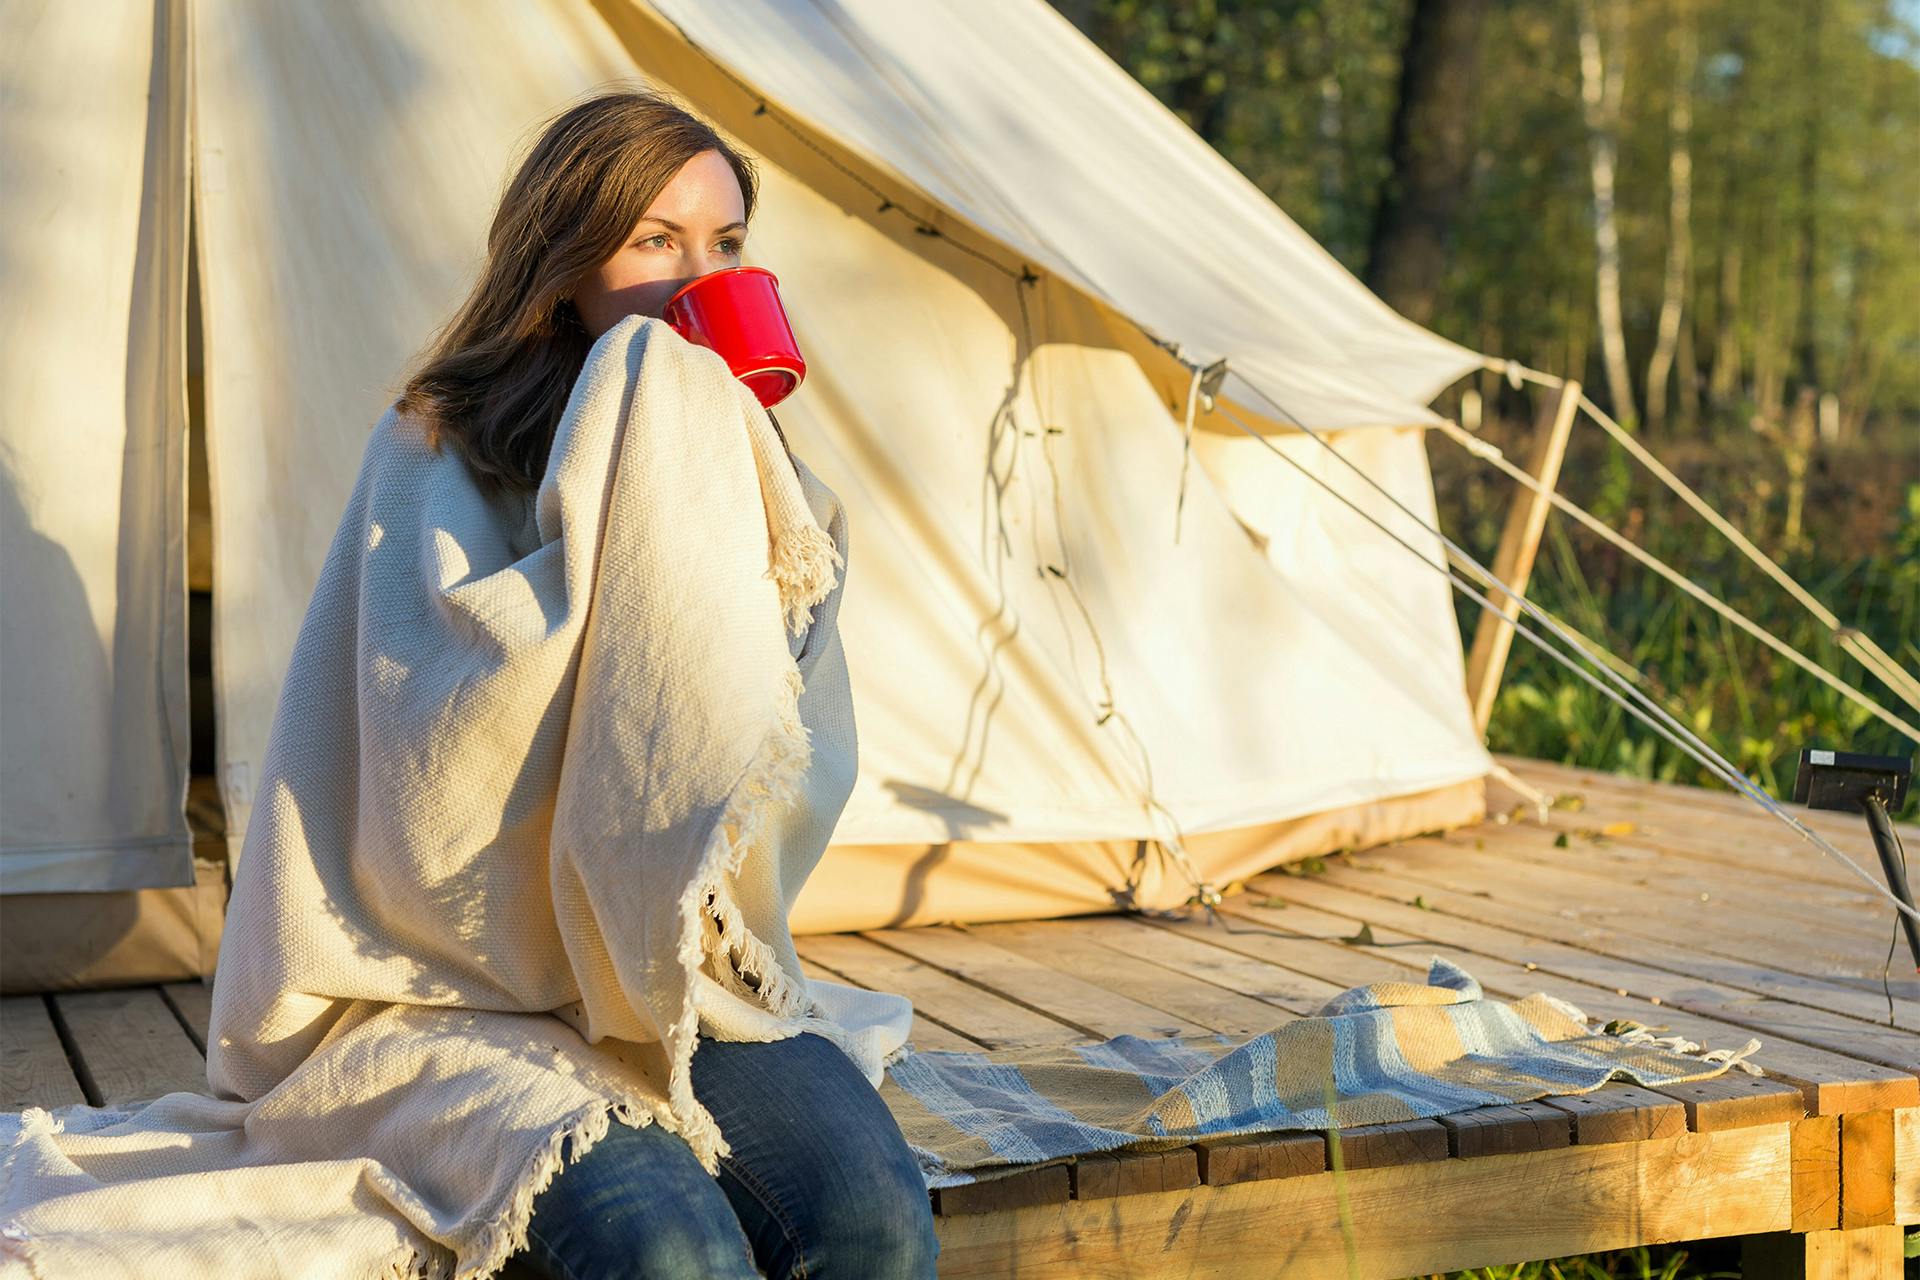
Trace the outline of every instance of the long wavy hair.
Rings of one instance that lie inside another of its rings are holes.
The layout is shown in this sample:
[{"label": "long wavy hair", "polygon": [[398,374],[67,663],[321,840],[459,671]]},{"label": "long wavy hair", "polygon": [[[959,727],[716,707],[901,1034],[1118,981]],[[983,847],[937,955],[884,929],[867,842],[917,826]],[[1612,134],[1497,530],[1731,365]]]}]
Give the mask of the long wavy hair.
[{"label": "long wavy hair", "polygon": [[638,88],[605,91],[565,109],[547,123],[505,190],[488,232],[486,260],[470,293],[410,365],[396,404],[400,413],[420,423],[436,452],[447,438],[455,443],[485,489],[529,491],[537,487],[569,395],[593,342],[570,297],[576,283],[618,251],[658,194],[689,159],[708,150],[718,151],[735,171],[743,194],[746,220],[751,223],[759,184],[755,167],[709,124],[666,95]]}]

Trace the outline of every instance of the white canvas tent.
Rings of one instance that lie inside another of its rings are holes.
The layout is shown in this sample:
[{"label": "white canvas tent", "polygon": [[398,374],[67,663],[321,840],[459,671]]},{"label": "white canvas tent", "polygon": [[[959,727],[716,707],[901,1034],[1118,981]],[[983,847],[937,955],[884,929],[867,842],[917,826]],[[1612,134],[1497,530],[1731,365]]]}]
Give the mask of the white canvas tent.
[{"label": "white canvas tent", "polygon": [[[1398,317],[1041,0],[520,0],[482,5],[425,0],[272,7],[235,0],[136,0],[84,8],[0,0],[0,304],[5,596],[0,605],[0,894],[13,954],[30,924],[112,916],[130,937],[154,914],[175,920],[186,972],[205,969],[209,927],[180,809],[187,780],[185,576],[210,580],[219,780],[231,859],[241,854],[255,772],[293,639],[370,429],[397,390],[400,369],[465,290],[504,178],[546,117],[598,87],[639,82],[670,89],[748,147],[764,176],[747,258],[778,273],[811,373],[780,414],[793,446],[848,504],[852,542],[842,623],[859,721],[861,773],[834,844],[795,904],[793,932],[1047,915],[1184,901],[1194,889],[1163,844],[1216,885],[1296,855],[1477,820],[1489,761],[1471,721],[1447,583],[1220,416],[1199,413],[1178,541],[1173,537],[1184,415],[1194,371],[1225,358],[1224,398],[1300,463],[1439,560],[1433,539],[1281,420],[1263,391],[1429,521],[1434,507],[1422,436],[1432,396],[1482,359]],[[186,564],[186,440],[205,433],[211,562]],[[164,956],[107,962],[96,938],[86,977],[163,976]],[[188,310],[190,215],[199,306]]]}]

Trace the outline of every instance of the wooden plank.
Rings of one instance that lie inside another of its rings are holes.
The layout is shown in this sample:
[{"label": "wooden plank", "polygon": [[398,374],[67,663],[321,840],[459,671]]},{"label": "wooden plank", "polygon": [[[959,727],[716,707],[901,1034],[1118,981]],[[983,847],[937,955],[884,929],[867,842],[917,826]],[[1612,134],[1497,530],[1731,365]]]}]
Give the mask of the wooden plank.
[{"label": "wooden plank", "polygon": [[[1650,841],[1680,860],[1721,865],[1745,875],[1783,877],[1797,882],[1863,888],[1859,877],[1779,820],[1732,792],[1675,787],[1616,776],[1587,773],[1575,780],[1534,777],[1527,780],[1570,802],[1549,814],[1549,823],[1591,825],[1625,821],[1635,824],[1636,838]],[[1860,815],[1807,809],[1789,803],[1785,811],[1849,855],[1872,874],[1877,873],[1877,859]],[[1538,821],[1537,809],[1507,788],[1495,782],[1489,786],[1489,812],[1528,825]],[[1920,828],[1901,823],[1903,840],[1920,839]]]},{"label": "wooden plank", "polygon": [[155,987],[106,991],[65,994],[50,997],[60,1017],[64,1019],[82,1063],[106,1104],[146,1100],[177,1091],[207,1093],[205,1061]]},{"label": "wooden plank", "polygon": [[[931,1015],[923,1003],[924,989],[916,993],[902,990],[916,1004],[908,1039],[916,1051],[979,1051],[987,1046],[946,1026]],[[882,953],[886,960],[868,969],[869,981],[863,981],[855,974],[844,973],[820,962],[801,950],[802,966],[808,977],[823,977],[872,990],[889,990],[887,973],[899,974],[899,956],[855,938],[861,948]],[[857,970],[862,967],[856,957],[852,964]],[[877,969],[881,975],[875,978],[873,971]]]},{"label": "wooden plank", "polygon": [[[1494,757],[1528,784],[1548,790],[1591,790],[1614,795],[1621,804],[1639,803],[1678,813],[1710,811],[1772,831],[1787,831],[1753,801],[1728,789],[1719,789],[1628,777],[1624,775],[1524,757],[1501,754]],[[1824,810],[1811,810],[1789,803],[1784,805],[1797,819],[1830,839],[1858,834],[1861,821],[1857,815]],[[1899,829],[1903,839],[1920,838],[1920,827],[1902,823]]]},{"label": "wooden plank", "polygon": [[1895,1160],[1893,1115],[1889,1110],[1848,1114],[1840,1117],[1840,1230],[1894,1223],[1894,1202],[1894,1174]]},{"label": "wooden plank", "polygon": [[[1785,831],[1781,824],[1752,801],[1728,788],[1643,779],[1613,772],[1517,756],[1499,755],[1495,757],[1525,782],[1544,789],[1587,790],[1611,795],[1614,803],[1647,805],[1668,813],[1694,813],[1710,810],[1767,831]],[[1797,819],[1829,838],[1857,833],[1861,827],[1859,815],[1839,811],[1811,809],[1785,801],[1782,805]],[[1897,826],[1903,839],[1920,838],[1920,826],[1908,822]]]},{"label": "wooden plank", "polygon": [[974,931],[943,926],[865,931],[861,935],[1060,1021],[1098,1040],[1122,1034],[1164,1037],[1206,1034],[1211,1030],[1197,1022],[1116,992],[1096,981],[1063,973],[1024,955],[971,935]]},{"label": "wooden plank", "polygon": [[1375,893],[1376,888],[1401,891],[1420,882],[1394,881],[1374,875],[1330,871],[1319,877],[1256,877],[1249,887],[1295,900],[1332,891],[1362,893],[1379,905],[1366,908],[1374,919],[1393,922],[1431,935],[1456,923],[1469,926],[1483,951],[1500,944],[1515,947],[1526,961],[1562,975],[1758,1032],[1827,1049],[1912,1076],[1920,1066],[1920,1036],[1802,1005],[1760,997],[1611,955],[1554,941],[1552,923],[1531,921],[1527,914],[1471,895],[1426,884],[1426,910],[1409,910],[1404,900]]},{"label": "wooden plank", "polygon": [[1689,911],[1703,892],[1707,899],[1769,917],[1801,922],[1813,928],[1831,928],[1866,938],[1881,935],[1892,906],[1855,878],[1844,883],[1761,873],[1737,864],[1695,862],[1662,845],[1633,834],[1607,836],[1605,829],[1555,818],[1546,828],[1528,822],[1422,838],[1418,843],[1468,848],[1532,867],[1572,868],[1613,882],[1619,896],[1638,901],[1647,897],[1641,889],[1651,887],[1661,902]]},{"label": "wooden plank", "polygon": [[1077,1157],[1069,1166],[1072,1196],[1084,1200],[1156,1192],[1176,1191],[1201,1185],[1197,1151],[1189,1146],[1160,1151],[1138,1152],[1089,1153]]},{"label": "wooden plank", "polygon": [[1779,1232],[1747,1237],[1742,1241],[1741,1274],[1745,1280],[1892,1280],[1903,1273],[1903,1236],[1899,1226],[1887,1225],[1849,1230],[1827,1230],[1798,1234]]},{"label": "wooden plank", "polygon": [[1796,1121],[1807,1115],[1802,1091],[1784,1082],[1731,1070],[1719,1076],[1665,1085],[1654,1090],[1681,1101],[1686,1109],[1688,1127],[1696,1132],[1709,1132],[1756,1125]]},{"label": "wooden plank", "polygon": [[1071,1171],[1068,1163],[1055,1163],[976,1183],[933,1189],[934,1211],[939,1217],[1001,1215],[1029,1207],[1063,1204],[1071,1198]]},{"label": "wooden plank", "polygon": [[[1306,976],[1267,962],[1222,950],[1152,926],[1139,918],[1117,912],[1027,923],[1019,927],[1039,947],[1049,946],[1055,938],[1067,937],[1097,944],[1110,952],[1147,961],[1194,980],[1209,983],[1268,1004],[1295,1015],[1309,1015],[1344,988],[1338,984]],[[1078,950],[1088,964],[1105,966],[1107,954]],[[1264,1017],[1272,1016],[1272,1009],[1255,1012]]]},{"label": "wooden plank", "polygon": [[[1796,972],[1765,953],[1754,959],[1732,953],[1760,950],[1760,943],[1748,939],[1732,945],[1698,935],[1682,916],[1666,920],[1604,906],[1598,888],[1552,890],[1539,887],[1544,880],[1566,881],[1557,868],[1537,868],[1527,878],[1490,880],[1465,867],[1456,872],[1395,861],[1399,851],[1370,851],[1350,867],[1334,867],[1329,881],[1408,903],[1417,898],[1429,907],[1492,922],[1534,936],[1545,936],[1609,956],[1626,957],[1637,969],[1657,969],[1880,1024],[1885,1018],[1885,997],[1877,982],[1869,992],[1849,978]],[[1920,1003],[1896,995],[1895,1010],[1905,1028],[1920,1025]],[[1875,948],[1864,947],[1839,957],[1837,962],[1859,965]],[[1893,983],[1895,993],[1920,991],[1920,983]],[[1881,938],[1877,950],[1884,956],[1886,938]]]},{"label": "wooden plank", "polygon": [[[1766,883],[1814,884],[1824,888],[1863,889],[1860,879],[1793,830],[1757,811],[1752,822],[1735,821],[1719,814],[1705,817],[1698,807],[1679,808],[1644,804],[1584,788],[1562,793],[1577,802],[1548,811],[1546,829],[1569,834],[1624,826],[1632,829],[1625,841],[1655,847],[1663,856],[1696,872],[1729,871]],[[1496,782],[1489,782],[1488,809],[1495,819],[1468,829],[1478,834],[1507,829],[1538,830],[1539,810],[1521,796]],[[1860,859],[1860,844],[1866,833],[1863,824],[1828,836],[1831,842]]]},{"label": "wooden plank", "polygon": [[[1027,958],[1068,978],[1095,977],[1103,987],[1125,993],[1127,998],[1210,1031],[1246,1038],[1295,1020],[1297,1015],[1283,1007],[1168,966],[1152,958],[1111,946],[1068,919],[969,926],[967,934]],[[1163,936],[1160,931],[1145,930],[1150,938]],[[1265,965],[1277,977],[1285,973]]]},{"label": "wooden plank", "polygon": [[1791,1130],[1791,1173],[1793,1192],[1792,1231],[1835,1230],[1839,1224],[1840,1186],[1840,1116],[1809,1116],[1793,1123]]},{"label": "wooden plank", "polygon": [[[1562,977],[1536,964],[1567,954],[1584,955],[1562,944],[1517,936],[1437,911],[1422,911],[1326,882],[1326,876],[1300,877],[1258,877],[1261,892],[1278,893],[1294,905],[1282,913],[1251,906],[1255,895],[1233,895],[1222,906],[1234,917],[1274,926],[1292,936],[1250,930],[1231,933],[1186,922],[1155,921],[1155,926],[1177,929],[1205,941],[1320,973],[1349,972],[1356,981],[1375,981],[1374,965],[1389,971],[1382,975],[1406,981],[1409,968],[1424,977],[1428,956],[1439,955],[1463,966],[1492,994],[1513,999],[1539,990],[1570,1001],[1595,1018],[1632,1018],[1716,1047],[1738,1047],[1750,1033],[1747,1029],[1643,1001],[1585,981]],[[1800,1086],[1811,1110],[1821,1113],[1905,1106],[1920,1102],[1920,1083],[1914,1075],[1795,1042],[1770,1039],[1755,1059],[1773,1075]],[[1342,946],[1332,941],[1355,933],[1366,921],[1378,946]]]},{"label": "wooden plank", "polygon": [[1389,874],[1415,886],[1415,891],[1444,889],[1481,898],[1483,914],[1504,925],[1530,921],[1535,931],[1566,932],[1569,921],[1603,926],[1654,943],[1683,936],[1692,948],[1810,976],[1841,971],[1885,950],[1886,934],[1876,944],[1868,934],[1848,935],[1775,919],[1756,922],[1727,902],[1689,900],[1677,903],[1652,885],[1622,894],[1608,879],[1564,865],[1546,872],[1521,868],[1458,844],[1415,841],[1388,849],[1375,849],[1358,856],[1352,868],[1335,868],[1344,876]]},{"label": "wooden plank", "polygon": [[189,1034],[204,1055],[207,1045],[212,989],[208,983],[195,981],[165,984],[161,989],[162,994],[175,1013],[186,1025]]},{"label": "wooden plank", "polygon": [[0,1110],[17,1111],[29,1107],[54,1108],[88,1101],[81,1084],[75,1075],[41,996],[0,997],[0,1096]]},{"label": "wooden plank", "polygon": [[1448,1132],[1451,1155],[1460,1158],[1471,1158],[1550,1149],[1572,1145],[1572,1122],[1567,1113],[1537,1100],[1519,1103],[1496,1105],[1434,1117]]},{"label": "wooden plank", "polygon": [[1348,1170],[1382,1168],[1446,1160],[1450,1156],[1449,1131],[1435,1119],[1415,1119],[1324,1131],[1327,1148],[1327,1167]]},{"label": "wooden plank", "polygon": [[[1720,813],[1697,804],[1670,805],[1647,802],[1643,797],[1586,787],[1556,788],[1558,806],[1547,814],[1547,824],[1554,829],[1571,831],[1624,824],[1633,827],[1632,838],[1656,845],[1670,857],[1697,870],[1718,867],[1777,881],[1781,878],[1830,886],[1859,887],[1859,879],[1796,831],[1757,809],[1750,815]],[[1489,784],[1488,810],[1494,817],[1480,830],[1501,826],[1533,827],[1541,821],[1536,807],[1519,794],[1495,782]],[[1867,832],[1858,818],[1833,830],[1813,829],[1845,852],[1856,852]],[[1804,819],[1808,811],[1789,807],[1797,818]]]},{"label": "wooden plank", "polygon": [[1346,1280],[1350,1240],[1358,1275],[1383,1278],[1491,1266],[1669,1241],[1784,1230],[1790,1218],[1789,1137],[1785,1124],[1707,1134],[1683,1133],[1670,1138],[1382,1168],[1368,1168],[1090,1201],[1067,1201],[994,1214],[939,1218],[942,1280],[1019,1275],[1023,1280],[1249,1274]]},{"label": "wooden plank", "polygon": [[1207,1185],[1221,1185],[1318,1173],[1327,1167],[1327,1144],[1322,1132],[1273,1132],[1199,1141],[1195,1144],[1200,1178]]},{"label": "wooden plank", "polygon": [[[852,934],[806,935],[793,939],[804,964],[818,965],[855,984],[905,995],[915,1003],[915,1044],[921,1046],[921,1024],[939,1024],[985,1048],[1048,1046],[1088,1039],[1085,1033],[898,952]],[[925,1047],[934,1047],[931,1030]]]},{"label": "wooden plank", "polygon": [[1547,1106],[1566,1112],[1570,1119],[1574,1144],[1591,1145],[1628,1141],[1643,1141],[1673,1136],[1687,1129],[1685,1105],[1677,1099],[1631,1084],[1615,1081],[1589,1093],[1549,1097],[1538,1100]]},{"label": "wooden plank", "polygon": [[[1593,979],[1668,1005],[1830,1049],[1904,1071],[1920,1070],[1920,1036],[1908,1027],[1889,1027],[1882,1021],[1842,1013],[1831,1007],[1843,998],[1814,1003],[1780,999],[1706,980],[1705,969],[1722,969],[1712,959],[1651,936],[1638,940],[1603,941],[1596,929],[1566,938],[1586,956],[1577,975],[1565,967],[1559,971]],[[1458,890],[1475,884],[1442,873],[1404,882],[1410,888],[1428,887],[1423,899],[1431,909],[1537,937],[1553,938],[1557,931],[1543,899],[1538,909],[1511,901],[1518,888],[1486,897]],[[1398,887],[1369,876],[1341,874],[1334,881],[1365,891]],[[1694,939],[1675,921],[1675,935]],[[1432,887],[1444,880],[1448,893]],[[1665,964],[1653,964],[1642,957],[1657,958]]]}]

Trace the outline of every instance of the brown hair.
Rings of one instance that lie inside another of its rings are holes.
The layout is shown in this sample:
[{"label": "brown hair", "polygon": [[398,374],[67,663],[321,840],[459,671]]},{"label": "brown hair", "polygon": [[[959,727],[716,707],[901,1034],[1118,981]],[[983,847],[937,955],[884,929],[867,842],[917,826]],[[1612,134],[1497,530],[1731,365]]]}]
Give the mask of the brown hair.
[{"label": "brown hair", "polygon": [[537,487],[574,382],[594,342],[568,296],[578,281],[617,252],[658,194],[689,159],[711,149],[726,158],[740,181],[747,221],[753,217],[758,178],[750,161],[725,141],[713,127],[664,94],[625,88],[598,94],[563,110],[550,120],[508,184],[489,229],[485,262],[469,295],[412,364],[395,407],[422,424],[433,448],[451,436],[485,488],[530,490]]}]

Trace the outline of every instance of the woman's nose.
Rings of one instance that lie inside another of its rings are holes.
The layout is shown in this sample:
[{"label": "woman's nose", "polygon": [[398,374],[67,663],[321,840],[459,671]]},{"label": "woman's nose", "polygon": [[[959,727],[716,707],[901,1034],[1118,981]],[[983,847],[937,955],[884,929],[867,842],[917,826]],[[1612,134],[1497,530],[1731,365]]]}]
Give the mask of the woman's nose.
[{"label": "woman's nose", "polygon": [[683,266],[689,280],[734,265],[732,258],[728,255],[721,252],[697,249],[689,249],[683,256]]}]

